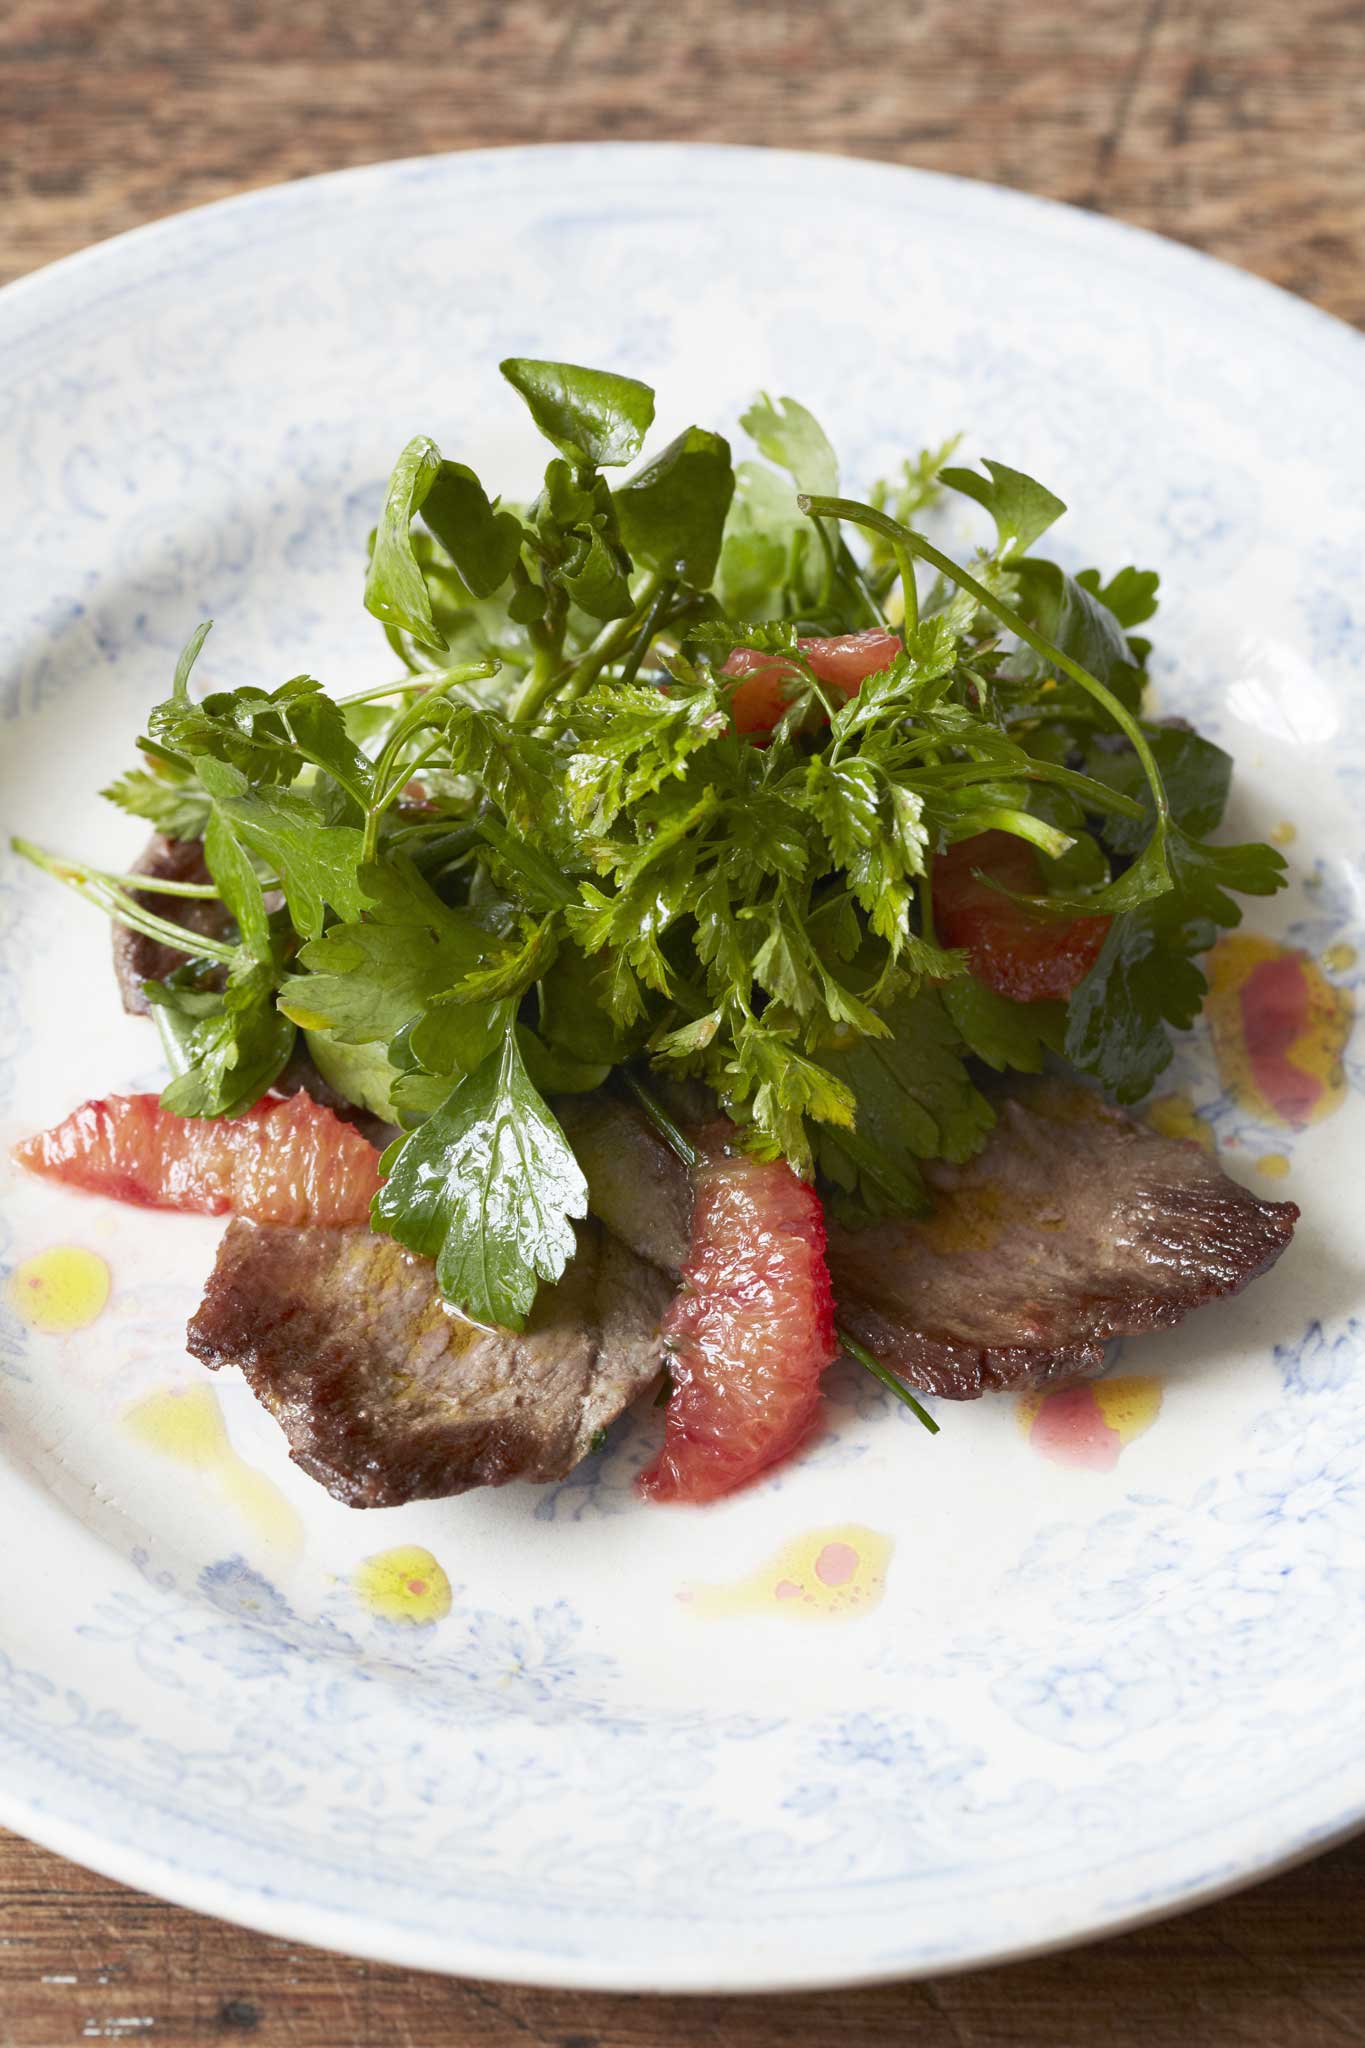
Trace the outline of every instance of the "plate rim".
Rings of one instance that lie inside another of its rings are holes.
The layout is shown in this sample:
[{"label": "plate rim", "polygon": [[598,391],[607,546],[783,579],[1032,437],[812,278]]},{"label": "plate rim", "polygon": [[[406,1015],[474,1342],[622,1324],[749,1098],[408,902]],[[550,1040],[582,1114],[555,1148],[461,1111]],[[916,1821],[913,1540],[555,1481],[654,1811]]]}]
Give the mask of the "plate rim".
[{"label": "plate rim", "polygon": [[[948,1958],[838,1965],[794,1956],[777,1973],[706,1962],[689,1972],[672,1963],[660,1969],[530,1950],[493,1950],[476,1938],[466,1946],[457,1927],[443,1934],[421,1932],[368,1909],[355,1916],[186,1868],[148,1849],[34,1806],[12,1783],[0,1782],[0,1824],[103,1876],[261,1933],[402,1967],[543,1988],[699,1996],[814,1991],[937,1977],[1038,1957],[1119,1935],[1236,1893],[1325,1852],[1365,1828],[1365,1799],[1329,1820],[1319,1820],[1262,1856],[1245,1848],[1238,1870],[1219,1867],[1101,1916],[1078,1906],[1046,1936],[981,1946]],[[901,183],[911,207],[915,193],[934,193],[959,207],[1054,222],[1070,236],[1126,244],[1150,264],[1183,271],[1187,285],[1258,298],[1262,311],[1325,347],[1365,386],[1365,336],[1350,323],[1264,277],[1188,244],[1108,214],[991,181],[839,152],[666,140],[529,143],[388,158],[250,188],[157,218],[71,252],[0,287],[0,338],[18,321],[17,343],[29,341],[45,324],[24,317],[55,293],[54,316],[63,317],[60,295],[117,274],[131,252],[194,241],[213,226],[286,204],[327,206],[333,194],[460,166],[647,161],[686,158],[728,167],[739,181],[758,162],[787,166],[799,178],[853,177],[872,187]]]}]

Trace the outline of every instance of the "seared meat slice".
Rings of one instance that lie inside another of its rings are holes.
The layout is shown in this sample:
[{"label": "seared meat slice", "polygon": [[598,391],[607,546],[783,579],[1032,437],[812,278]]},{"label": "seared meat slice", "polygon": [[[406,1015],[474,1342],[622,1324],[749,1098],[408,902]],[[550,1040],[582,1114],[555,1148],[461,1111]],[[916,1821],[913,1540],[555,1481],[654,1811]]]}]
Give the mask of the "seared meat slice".
[{"label": "seared meat slice", "polygon": [[1000,1123],[984,1150],[966,1165],[925,1167],[938,1204],[929,1219],[885,1223],[857,1231],[829,1227],[828,1256],[841,1323],[909,1384],[954,1399],[1075,1376],[1099,1368],[1108,1339],[1172,1325],[1206,1301],[1235,1293],[1276,1260],[1290,1240],[1299,1211],[1292,1202],[1264,1202],[1222,1173],[1216,1161],[1193,1144],[1164,1138],[1108,1106],[1089,1089],[1046,1082],[1019,1089],[1000,1103]]},{"label": "seared meat slice", "polygon": [[557,1098],[553,1107],[588,1183],[591,1211],[640,1256],[674,1274],[681,1270],[690,1246],[694,1195],[689,1172],[639,1109],[607,1091]]},{"label": "seared meat slice", "polygon": [[672,1290],[668,1281],[594,1223],[580,1227],[578,1254],[556,1286],[541,1288],[524,1334],[482,1328],[448,1312],[436,1287],[433,1265],[365,1227],[269,1227],[236,1220],[228,1228],[202,1303],[188,1329],[189,1350],[210,1367],[239,1365],[258,1399],[282,1426],[295,1461],[342,1502],[357,1507],[389,1506],[519,1480],[545,1482],[563,1478],[585,1454],[595,1433],[609,1424],[658,1372],[661,1361],[660,1319]]},{"label": "seared meat slice", "polygon": [[[140,933],[115,924],[112,941],[115,971],[125,1012],[146,1016],[150,1007],[141,987],[145,980],[161,980],[184,963],[185,955]],[[155,834],[134,865],[133,871],[157,879],[200,884],[210,882],[200,840],[175,841]],[[222,938],[232,921],[219,900],[162,895],[150,890],[138,892],[138,900],[153,914],[203,937]]]}]

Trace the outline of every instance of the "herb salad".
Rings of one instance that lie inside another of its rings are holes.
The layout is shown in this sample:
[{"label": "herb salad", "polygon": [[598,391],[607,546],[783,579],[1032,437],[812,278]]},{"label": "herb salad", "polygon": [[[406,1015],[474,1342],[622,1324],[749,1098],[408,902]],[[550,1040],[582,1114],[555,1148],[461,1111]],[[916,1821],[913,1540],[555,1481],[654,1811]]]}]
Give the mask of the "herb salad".
[{"label": "herb salad", "polygon": [[[642,462],[654,394],[633,377],[515,358],[501,366],[553,451],[532,504],[504,505],[470,467],[418,436],[400,454],[372,542],[364,596],[395,656],[395,679],[341,699],[304,674],[274,687],[190,693],[207,626],[194,633],[111,800],[174,839],[202,839],[208,879],[156,887],[225,906],[222,936],[193,935],[152,911],[133,877],[19,846],[126,926],[185,954],[183,965],[146,986],[173,1075],[162,1103],[182,1118],[238,1117],[270,1090],[302,1040],[321,1074],[347,1098],[394,1126],[371,1227],[432,1260],[443,1296],[473,1319],[515,1330],[572,1258],[589,1187],[552,1103],[622,1077],[647,1095],[672,1076],[713,1090],[748,1154],[788,1161],[846,1224],[925,1211],[927,1163],[967,1161],[985,1144],[998,1114],[982,1077],[1060,1060],[1125,1104],[1146,1094],[1204,997],[1198,957],[1241,914],[1234,897],[1277,890],[1285,863],[1268,845],[1211,845],[1230,786],[1228,755],[1193,732],[1142,713],[1157,575],[1131,567],[1073,575],[1037,549],[1066,507],[1048,488],[1002,463],[957,467],[954,444],[922,454],[860,498],[843,495],[834,450],[796,400],[758,398],[741,422],[758,453],[735,463],[725,437],[695,426]],[[952,559],[916,523],[944,491],[976,503],[986,539],[967,565]]]}]

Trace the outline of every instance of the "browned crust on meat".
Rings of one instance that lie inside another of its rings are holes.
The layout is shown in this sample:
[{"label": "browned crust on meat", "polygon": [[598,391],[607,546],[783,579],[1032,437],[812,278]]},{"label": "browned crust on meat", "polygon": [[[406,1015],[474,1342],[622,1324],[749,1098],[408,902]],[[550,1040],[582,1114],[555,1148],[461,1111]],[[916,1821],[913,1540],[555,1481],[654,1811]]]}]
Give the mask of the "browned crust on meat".
[{"label": "browned crust on meat", "polygon": [[[147,1015],[151,1008],[141,986],[146,980],[161,980],[184,963],[187,954],[119,925],[114,925],[112,942],[114,966],[124,1010],[130,1014]],[[157,833],[134,864],[132,872],[158,879],[200,884],[210,881],[201,840],[171,840]],[[152,913],[198,936],[221,939],[232,921],[221,902],[138,891],[136,899]]]},{"label": "browned crust on meat", "polygon": [[1173,1326],[1202,1304],[1236,1293],[1275,1262],[1291,1239],[1299,1211],[1292,1202],[1265,1202],[1230,1178],[1198,1146],[1164,1138],[1107,1106],[1089,1090],[1038,1083],[1002,1104],[1000,1124],[984,1151],[964,1166],[932,1165],[926,1172],[938,1199],[934,1216],[855,1231],[830,1228],[829,1258],[842,1325],[909,1383],[947,1398],[970,1399],[992,1390],[1041,1386],[1099,1370],[1111,1339]]},{"label": "browned crust on meat", "polygon": [[294,1460],[345,1504],[368,1508],[456,1494],[477,1486],[563,1478],[586,1452],[592,1439],[656,1376],[661,1360],[659,1321],[670,1291],[667,1281],[592,1224],[581,1229],[578,1254],[558,1284],[541,1289],[524,1333],[484,1329],[451,1314],[440,1298],[431,1264],[367,1229],[271,1228],[236,1220],[229,1226],[200,1308],[188,1327],[188,1349],[212,1369],[235,1364],[284,1431]]}]

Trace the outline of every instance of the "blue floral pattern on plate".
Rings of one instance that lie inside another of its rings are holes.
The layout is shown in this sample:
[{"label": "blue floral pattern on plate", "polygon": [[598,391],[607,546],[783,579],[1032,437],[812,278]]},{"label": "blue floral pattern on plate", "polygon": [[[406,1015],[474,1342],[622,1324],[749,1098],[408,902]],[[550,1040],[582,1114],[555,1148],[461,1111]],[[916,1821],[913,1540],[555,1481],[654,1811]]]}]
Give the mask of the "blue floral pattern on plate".
[{"label": "blue floral pattern on plate", "polygon": [[[1106,1474],[1044,1464],[1006,1402],[948,1409],[933,1443],[852,1371],[832,1377],[828,1432],[766,1486],[703,1517],[640,1509],[629,1488],[658,1422],[636,1416],[560,1488],[349,1516],[298,1477],[240,1386],[217,1390],[234,1453],[286,1499],[301,1549],[250,1523],[204,1472],[165,1463],[119,1426],[147,1392],[201,1384],[180,1336],[214,1246],[214,1225],[117,1211],[10,1177],[0,1183],[0,1266],[71,1240],[108,1259],[115,1289],[99,1323],[63,1340],[0,1312],[0,1813],[55,1846],[207,1909],[385,1958],[529,1980],[704,1989],[866,1979],[1028,1951],[1190,1901],[1358,1823],[1365,1810],[1359,1700],[1365,1677],[1365,1359],[1354,1171],[1365,1069],[1348,1044],[1345,1105],[1331,1121],[1288,1133],[1224,1092],[1203,1033],[1189,1036],[1168,1078],[1238,1158],[1284,1153],[1306,1217],[1292,1254],[1248,1296],[1124,1353],[1123,1370],[1163,1379],[1161,1420]],[[373,680],[385,654],[358,605],[364,542],[389,460],[418,426],[519,490],[530,450],[492,366],[509,351],[615,363],[659,386],[662,426],[733,421],[755,387],[797,392],[827,420],[852,480],[956,429],[1063,490],[1069,558],[1162,568],[1158,694],[1237,754],[1237,830],[1296,824],[1293,888],[1255,924],[1360,986],[1365,536],[1352,460],[1365,419],[1360,341],[1274,291],[1127,229],[983,187],[832,159],[665,147],[494,153],[387,166],[253,195],[102,247],[0,296],[0,533],[12,571],[0,638],[0,782],[11,827],[123,863],[135,846],[128,823],[94,803],[195,619],[214,616],[213,679],[274,681],[305,666],[339,687]],[[55,1119],[82,1095],[156,1079],[145,1027],[118,1017],[95,920],[7,856],[0,860],[0,1137]],[[856,1520],[895,1540],[884,1602],[835,1632],[692,1613],[685,1586],[739,1579],[800,1532]],[[360,1561],[394,1544],[427,1545],[454,1581],[449,1614],[422,1627],[369,1613],[355,1591]],[[954,545],[972,538],[966,510],[944,519]]]}]

